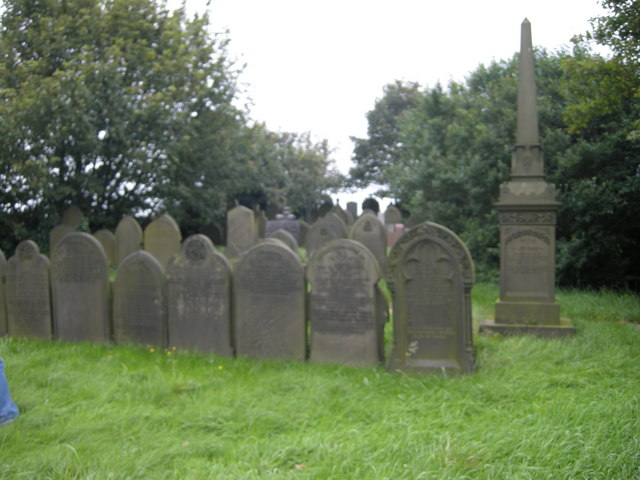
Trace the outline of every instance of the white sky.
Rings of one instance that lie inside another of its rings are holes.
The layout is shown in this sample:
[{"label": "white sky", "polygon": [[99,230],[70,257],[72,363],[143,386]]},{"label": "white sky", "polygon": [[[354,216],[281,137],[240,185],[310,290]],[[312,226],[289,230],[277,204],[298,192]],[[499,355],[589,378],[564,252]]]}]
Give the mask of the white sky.
[{"label": "white sky", "polygon": [[[335,151],[333,157],[342,173],[348,172],[352,150],[351,136],[366,137],[367,124],[365,115],[382,95],[382,87],[397,80],[414,81],[424,86],[434,86],[439,80],[444,86],[451,80],[461,81],[480,64],[511,57],[520,47],[520,24],[525,17],[531,21],[533,43],[553,50],[570,45],[570,38],[589,29],[589,19],[604,13],[597,0],[252,0],[211,0],[207,8],[207,0],[186,0],[187,14],[209,10],[213,31],[229,30],[229,53],[247,66],[241,77],[253,105],[251,109],[253,119],[266,122],[268,128],[275,131],[310,132],[315,140],[326,139]],[[353,199],[360,205],[367,193],[337,195],[342,206]],[[169,9],[179,6],[182,0],[168,0]]]}]

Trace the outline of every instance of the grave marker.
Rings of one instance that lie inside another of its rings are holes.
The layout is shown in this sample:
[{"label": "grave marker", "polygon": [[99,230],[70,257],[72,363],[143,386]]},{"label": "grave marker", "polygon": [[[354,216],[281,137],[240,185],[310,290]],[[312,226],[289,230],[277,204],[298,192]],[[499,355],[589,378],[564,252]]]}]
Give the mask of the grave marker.
[{"label": "grave marker", "polygon": [[82,222],[84,218],[83,212],[76,205],[72,205],[67,208],[63,214],[62,219],[60,223],[72,227],[74,230],[78,228]]},{"label": "grave marker", "polygon": [[342,220],[334,213],[330,213],[315,222],[309,229],[306,236],[305,247],[307,252],[307,256],[310,257],[316,249],[329,242],[336,239],[346,239],[348,236],[348,231],[346,226]]},{"label": "grave marker", "polygon": [[143,248],[143,232],[138,222],[132,216],[124,216],[118,224],[115,233],[116,241],[115,266],[117,266],[130,254]]},{"label": "grave marker", "polygon": [[230,258],[237,257],[257,243],[258,239],[258,229],[253,211],[243,206],[236,206],[227,213],[227,242],[225,250],[225,257]]},{"label": "grave marker", "polygon": [[108,261],[110,267],[117,267],[116,263],[116,238],[113,232],[107,229],[101,229],[94,233],[94,237],[100,242],[104,249],[107,256]]},{"label": "grave marker", "polygon": [[144,244],[145,250],[155,257],[163,268],[166,268],[171,258],[179,252],[182,237],[179,226],[171,216],[165,213],[149,224],[144,231]]},{"label": "grave marker", "polygon": [[52,257],[56,247],[60,240],[67,235],[76,231],[74,227],[64,224],[59,224],[51,229],[49,233],[49,256]]},{"label": "grave marker", "polygon": [[9,335],[16,337],[24,337],[34,339],[50,339],[52,335],[52,319],[50,281],[50,263],[47,257],[41,254],[37,245],[32,240],[26,240],[17,245],[15,255],[8,260],[6,291],[7,295],[7,313]]},{"label": "grave marker", "polygon": [[368,213],[361,216],[352,227],[351,238],[366,246],[372,253],[378,262],[382,272],[385,272],[387,257],[387,233],[383,224],[379,221],[375,215]]},{"label": "grave marker", "polygon": [[295,253],[297,254],[298,248],[298,244],[296,240],[292,234],[288,231],[283,229],[279,229],[274,232],[270,234],[268,238],[274,238],[282,241],[286,245]]}]

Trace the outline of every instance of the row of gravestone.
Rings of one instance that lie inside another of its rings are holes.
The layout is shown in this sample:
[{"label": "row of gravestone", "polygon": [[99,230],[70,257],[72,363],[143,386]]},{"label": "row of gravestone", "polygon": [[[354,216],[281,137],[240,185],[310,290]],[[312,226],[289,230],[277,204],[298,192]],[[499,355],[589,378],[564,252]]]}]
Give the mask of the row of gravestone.
[{"label": "row of gravestone", "polygon": [[[32,241],[21,242],[8,262],[2,262],[5,283],[0,330],[14,336],[100,342],[109,340],[196,349],[226,355],[236,354],[260,358],[301,360],[359,365],[376,365],[384,359],[383,327],[387,318],[387,303],[378,285],[381,275],[378,262],[369,249],[354,240],[336,239],[316,248],[305,268],[297,254],[278,240],[260,242],[249,249],[231,267],[226,258],[215,250],[210,240],[201,234],[188,237],[166,268],[148,252],[137,250],[119,264],[114,282],[110,282],[108,264],[103,247],[92,235],[74,232],[60,239],[50,263]],[[446,228],[428,222],[410,230],[393,249],[386,280],[393,293],[394,346],[390,363],[392,368],[418,372],[446,369],[456,373],[473,370],[470,295],[474,269],[465,245]],[[311,337],[307,343],[307,321]]]}]

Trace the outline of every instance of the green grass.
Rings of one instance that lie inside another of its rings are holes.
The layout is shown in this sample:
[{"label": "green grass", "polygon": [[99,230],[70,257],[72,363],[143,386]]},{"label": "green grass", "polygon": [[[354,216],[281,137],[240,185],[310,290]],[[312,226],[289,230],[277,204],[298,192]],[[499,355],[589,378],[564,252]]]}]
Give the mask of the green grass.
[{"label": "green grass", "polygon": [[[12,393],[22,412],[17,421],[0,428],[0,479],[264,479],[640,479],[640,330],[626,322],[638,320],[638,297],[601,293],[559,292],[564,316],[572,316],[579,333],[573,338],[548,340],[526,337],[476,336],[477,372],[449,379],[438,376],[418,377],[388,372],[383,368],[355,368],[224,358],[183,351],[150,351],[148,347],[77,344],[0,339],[0,354],[5,360]],[[496,286],[481,284],[474,287],[474,324],[490,315],[498,292]]]}]

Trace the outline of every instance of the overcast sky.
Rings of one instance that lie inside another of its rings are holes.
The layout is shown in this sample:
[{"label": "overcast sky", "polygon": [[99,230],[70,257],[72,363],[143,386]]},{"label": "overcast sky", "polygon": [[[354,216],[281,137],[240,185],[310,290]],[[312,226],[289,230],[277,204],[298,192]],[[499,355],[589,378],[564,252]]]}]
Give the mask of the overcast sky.
[{"label": "overcast sky", "polygon": [[[351,136],[365,137],[367,126],[365,115],[382,95],[383,86],[396,80],[414,81],[426,86],[462,80],[480,64],[511,57],[520,47],[520,24],[525,17],[531,21],[533,43],[551,50],[570,46],[571,37],[590,29],[589,19],[604,13],[597,0],[293,0],[211,0],[207,8],[207,0],[185,0],[188,15],[209,10],[213,31],[229,31],[231,55],[247,66],[240,78],[252,102],[252,118],[265,122],[271,131],[310,132],[315,139],[327,139],[335,151],[333,156],[339,169],[345,173],[349,170],[352,150]],[[341,206],[351,199],[361,203],[364,193],[353,195],[339,195]],[[181,4],[181,0],[169,0],[168,7],[173,8]]]}]

